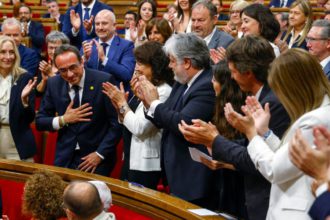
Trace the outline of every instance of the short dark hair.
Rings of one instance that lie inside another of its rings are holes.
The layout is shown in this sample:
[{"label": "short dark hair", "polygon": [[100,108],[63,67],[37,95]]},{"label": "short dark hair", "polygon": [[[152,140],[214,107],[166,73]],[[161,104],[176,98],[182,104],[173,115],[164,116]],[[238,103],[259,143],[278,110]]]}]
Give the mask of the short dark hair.
[{"label": "short dark hair", "polygon": [[31,7],[25,4],[22,4],[18,7],[18,11],[22,8],[24,7],[29,9],[29,12],[32,13],[32,11]]},{"label": "short dark hair", "polygon": [[146,33],[148,40],[149,38],[149,36],[153,27],[156,26],[157,29],[159,33],[163,36],[164,40],[164,42],[166,42],[168,38],[172,35],[172,30],[167,20],[160,18],[152,18],[148,23],[146,27],[145,33]]},{"label": "short dark hair", "polygon": [[46,3],[50,3],[54,2],[58,3],[57,0],[46,0]]},{"label": "short dark hair", "polygon": [[217,9],[215,5],[209,0],[199,0],[192,5],[192,10],[200,5],[204,6],[209,12],[209,14],[211,18],[211,19],[215,16],[217,15]]},{"label": "short dark hair", "polygon": [[260,35],[269,41],[272,42],[275,40],[278,35],[280,31],[280,26],[274,15],[269,8],[263,5],[259,4],[253,4],[246,7],[241,11],[240,16],[242,17],[243,12],[246,16],[247,16],[252,18],[256,20],[259,24]]},{"label": "short dark hair", "polygon": [[[57,56],[63,54],[67,52],[71,52],[75,54],[79,62],[81,63],[82,59],[80,55],[80,53],[78,49],[76,47],[69,44],[64,44],[62,45],[57,48],[56,49],[54,53],[54,61],[55,61]],[[55,64],[56,66],[56,61]]]},{"label": "short dark hair", "polygon": [[134,53],[137,62],[144,64],[150,65],[152,70],[152,77],[151,82],[156,86],[158,86],[164,83],[166,83],[170,85],[172,85],[174,81],[174,75],[172,71],[169,67],[169,59],[167,55],[165,53],[162,48],[162,44],[158,42],[154,41],[149,41],[135,48]]},{"label": "short dark hair", "polygon": [[319,32],[320,37],[329,39],[330,37],[330,21],[322,19],[318,19],[313,22],[312,27],[321,27],[322,29],[320,33]]},{"label": "short dark hair", "polygon": [[144,3],[150,3],[152,7],[153,12],[152,13],[152,18],[156,17],[157,15],[157,6],[154,0],[140,0],[137,4],[138,11],[137,13],[138,15],[137,20],[140,20],[141,18],[140,12],[141,8]]},{"label": "short dark hair", "polygon": [[[88,182],[72,182],[66,189],[63,196],[63,202],[64,206],[74,213],[79,217],[89,218],[101,213],[103,209],[103,205],[98,191],[96,187],[92,184]],[[82,191],[79,187],[85,187]],[[83,192],[83,195],[80,194]]]},{"label": "short dark hair", "polygon": [[126,12],[124,16],[127,16],[125,15],[130,14],[134,16],[134,20],[137,21],[137,15],[138,17],[137,13],[133,12],[135,11],[130,10],[126,11]]},{"label": "short dark hair", "polygon": [[267,40],[263,38],[258,36],[249,35],[239,39],[235,40],[227,49],[226,53],[228,62],[232,62],[237,70],[241,73],[244,73],[250,71],[253,73],[257,80],[265,84],[267,83],[268,70],[271,63],[274,60],[275,56],[273,48]]}]

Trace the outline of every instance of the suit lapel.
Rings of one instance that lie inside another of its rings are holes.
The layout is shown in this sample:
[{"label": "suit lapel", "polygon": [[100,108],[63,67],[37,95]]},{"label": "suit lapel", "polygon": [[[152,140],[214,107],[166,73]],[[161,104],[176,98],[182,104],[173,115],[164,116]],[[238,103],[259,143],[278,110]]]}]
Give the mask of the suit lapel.
[{"label": "suit lapel", "polygon": [[82,96],[81,105],[85,104],[86,103],[90,103],[91,107],[92,105],[93,99],[95,95],[96,86],[95,81],[92,77],[92,75],[87,67],[86,69],[85,67],[85,79],[83,92]]},{"label": "suit lapel", "polygon": [[209,49],[217,49],[215,48],[217,44],[216,42],[218,41],[218,31],[217,29],[212,37],[210,42],[208,46]]},{"label": "suit lapel", "polygon": [[67,82],[61,78],[60,77],[60,82],[59,86],[60,90],[60,99],[61,99],[59,103],[63,103],[64,104],[60,106],[61,110],[60,109],[59,114],[64,114],[66,110],[67,107],[71,101],[69,94],[69,86]]},{"label": "suit lapel", "polygon": [[118,54],[117,49],[118,51],[119,46],[118,48],[119,42],[119,37],[115,36],[114,37],[114,38],[111,44],[109,49],[108,56],[107,56],[109,60],[113,60],[116,53],[117,54]]}]

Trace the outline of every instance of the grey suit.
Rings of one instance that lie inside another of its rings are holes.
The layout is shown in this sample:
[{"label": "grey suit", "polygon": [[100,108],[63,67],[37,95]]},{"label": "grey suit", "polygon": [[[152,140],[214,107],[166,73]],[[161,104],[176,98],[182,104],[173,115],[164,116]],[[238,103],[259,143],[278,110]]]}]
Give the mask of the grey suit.
[{"label": "grey suit", "polygon": [[227,48],[234,40],[234,38],[232,36],[225,32],[217,29],[216,30],[209,44],[208,43],[208,48],[211,49],[217,49],[219,47]]},{"label": "grey suit", "polygon": [[330,62],[328,62],[323,69],[324,72],[328,79],[329,81],[330,79]]}]

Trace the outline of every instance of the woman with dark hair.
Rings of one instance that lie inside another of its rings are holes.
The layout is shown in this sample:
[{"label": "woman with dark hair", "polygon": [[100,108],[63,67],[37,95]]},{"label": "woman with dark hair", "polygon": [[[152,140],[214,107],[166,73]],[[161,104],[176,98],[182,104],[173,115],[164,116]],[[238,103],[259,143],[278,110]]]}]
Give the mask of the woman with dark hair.
[{"label": "woman with dark hair", "polygon": [[145,40],[146,42],[147,38],[145,34],[145,30],[147,25],[151,19],[156,17],[157,15],[157,6],[154,0],[140,0],[137,5],[138,9],[137,24],[137,34],[136,34],[132,32],[131,35],[131,39],[136,42],[135,43],[137,47],[139,45],[142,44]]},{"label": "woman with dark hair", "polygon": [[164,45],[167,40],[172,34],[172,30],[167,20],[158,18],[153,18],[148,24],[146,28],[146,32],[147,38],[149,41],[156,41]]},{"label": "woman with dark hair", "polygon": [[244,36],[250,35],[250,34],[262,36],[264,38],[269,41],[273,48],[276,56],[279,56],[280,54],[279,48],[273,43],[280,31],[280,26],[278,22],[273,14],[269,8],[263,5],[259,4],[253,4],[246,7],[242,10],[240,14],[242,22],[242,26],[241,26]]},{"label": "woman with dark hair", "polygon": [[[116,86],[109,83],[104,83],[103,86],[105,94],[110,98],[118,113],[119,121],[128,129],[124,133],[124,149],[125,155],[122,176],[129,181],[136,182],[149,188],[156,189],[158,183],[161,175],[160,156],[160,150],[162,131],[156,127],[152,122],[145,118],[143,102],[137,103],[134,95],[128,102],[126,96],[122,83],[119,90]],[[136,58],[135,77],[143,75],[148,80],[157,87],[159,98],[163,103],[167,99],[170,94],[173,81],[173,73],[168,66],[169,59],[162,49],[162,44],[154,41],[149,41],[136,48],[134,52]],[[133,91],[135,95],[137,91]]]},{"label": "woman with dark hair", "polygon": [[178,8],[177,13],[177,17],[170,16],[169,19],[169,20],[172,24],[172,25],[174,32],[179,33],[190,33],[191,31],[191,19],[192,5],[197,1],[195,0],[177,0],[177,4]]}]

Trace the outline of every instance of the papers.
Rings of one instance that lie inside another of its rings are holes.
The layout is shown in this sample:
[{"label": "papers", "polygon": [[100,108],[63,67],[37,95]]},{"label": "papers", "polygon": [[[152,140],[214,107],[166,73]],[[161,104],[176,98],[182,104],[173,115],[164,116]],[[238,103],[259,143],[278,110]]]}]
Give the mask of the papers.
[{"label": "papers", "polygon": [[200,216],[213,216],[218,215],[218,214],[214,212],[207,209],[188,209],[188,211],[189,211]]},{"label": "papers", "polygon": [[200,162],[201,164],[201,160],[200,158],[202,157],[210,161],[212,161],[212,157],[211,157],[208,155],[202,152],[196,148],[190,147],[189,146],[189,151],[192,159],[197,162]]}]

